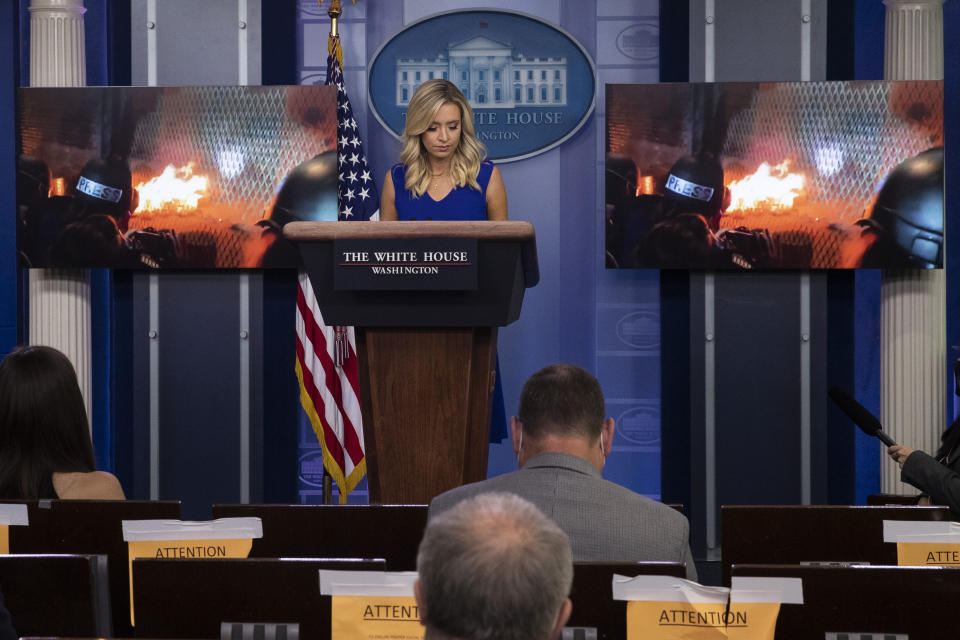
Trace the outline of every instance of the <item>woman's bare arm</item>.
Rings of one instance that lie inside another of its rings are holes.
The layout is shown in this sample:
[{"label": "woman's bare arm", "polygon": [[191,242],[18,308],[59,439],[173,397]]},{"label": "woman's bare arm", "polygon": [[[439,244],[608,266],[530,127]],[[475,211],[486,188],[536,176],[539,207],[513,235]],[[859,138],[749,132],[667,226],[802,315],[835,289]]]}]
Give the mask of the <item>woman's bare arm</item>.
[{"label": "woman's bare arm", "polygon": [[504,183],[498,167],[494,166],[492,172],[486,191],[487,215],[487,220],[508,220],[507,205],[507,198]]},{"label": "woman's bare arm", "polygon": [[380,221],[386,221],[390,220],[394,221],[398,219],[398,215],[395,205],[395,194],[391,171],[388,171],[383,181],[383,186],[380,201]]}]

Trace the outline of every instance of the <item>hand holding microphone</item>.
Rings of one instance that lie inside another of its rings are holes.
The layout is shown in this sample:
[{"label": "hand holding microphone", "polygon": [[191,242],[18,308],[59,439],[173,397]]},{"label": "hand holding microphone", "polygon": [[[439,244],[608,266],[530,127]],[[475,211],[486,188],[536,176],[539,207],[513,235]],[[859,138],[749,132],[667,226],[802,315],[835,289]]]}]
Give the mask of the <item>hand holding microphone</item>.
[{"label": "hand holding microphone", "polygon": [[900,467],[902,469],[908,456],[913,453],[914,449],[901,445],[894,445],[889,447],[888,448],[888,453]]}]

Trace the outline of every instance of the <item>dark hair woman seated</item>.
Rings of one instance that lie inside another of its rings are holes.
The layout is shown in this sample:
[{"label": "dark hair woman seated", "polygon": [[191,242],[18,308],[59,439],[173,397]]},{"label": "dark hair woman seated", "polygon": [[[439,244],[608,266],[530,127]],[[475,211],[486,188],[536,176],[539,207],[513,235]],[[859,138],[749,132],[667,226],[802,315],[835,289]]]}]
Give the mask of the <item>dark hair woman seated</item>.
[{"label": "dark hair woman seated", "polygon": [[124,499],[123,489],[116,477],[109,473],[95,470],[95,461],[86,410],[73,366],[65,355],[53,348],[41,346],[23,346],[17,348],[0,363],[0,499]]}]

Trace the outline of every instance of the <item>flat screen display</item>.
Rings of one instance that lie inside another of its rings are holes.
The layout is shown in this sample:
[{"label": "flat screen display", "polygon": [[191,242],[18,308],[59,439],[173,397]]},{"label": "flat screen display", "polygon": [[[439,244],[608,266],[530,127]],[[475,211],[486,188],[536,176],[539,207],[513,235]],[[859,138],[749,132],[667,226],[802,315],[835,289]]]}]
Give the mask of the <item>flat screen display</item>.
[{"label": "flat screen display", "polygon": [[282,224],[292,220],[337,220],[336,89],[331,86],[200,86],[196,87],[26,88],[19,90],[17,107],[19,128],[17,191],[19,262],[23,267],[77,267],[225,269],[298,266],[297,250],[281,236]]},{"label": "flat screen display", "polygon": [[941,81],[891,82],[839,82],[667,84],[612,84],[606,86],[605,243],[607,268],[754,269],[941,268],[943,263],[943,85]]}]

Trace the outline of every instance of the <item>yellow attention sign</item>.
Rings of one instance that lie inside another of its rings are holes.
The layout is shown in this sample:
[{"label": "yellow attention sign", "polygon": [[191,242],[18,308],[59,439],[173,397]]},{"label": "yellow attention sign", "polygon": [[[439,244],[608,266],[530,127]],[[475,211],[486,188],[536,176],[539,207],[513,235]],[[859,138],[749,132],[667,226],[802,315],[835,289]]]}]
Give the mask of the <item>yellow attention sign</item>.
[{"label": "yellow attention sign", "polygon": [[960,566],[960,543],[912,542],[897,542],[898,565],[905,566]]},{"label": "yellow attention sign", "polygon": [[422,640],[424,631],[419,621],[419,611],[414,597],[384,596],[335,596],[331,599],[331,638],[348,640]]},{"label": "yellow attention sign", "polygon": [[725,603],[709,603],[630,601],[627,605],[627,618],[628,640],[711,640],[715,639],[746,640],[773,640],[780,603],[736,603],[729,606]]},{"label": "yellow attention sign", "polygon": [[234,539],[191,540],[137,541],[128,541],[128,568],[129,572],[131,625],[135,625],[134,613],[132,562],[134,558],[171,558],[180,559],[203,558],[247,558],[252,546],[252,538],[236,538]]},{"label": "yellow attention sign", "polygon": [[20,526],[28,526],[29,522],[27,505],[23,504],[0,504],[0,555],[6,555],[10,553],[9,526],[13,525]]},{"label": "yellow attention sign", "polygon": [[742,615],[744,624],[727,625],[727,637],[731,640],[773,640],[775,633],[776,624],[780,608],[780,603],[753,603],[741,602],[735,604],[731,602],[731,611],[736,611],[738,617]]}]

